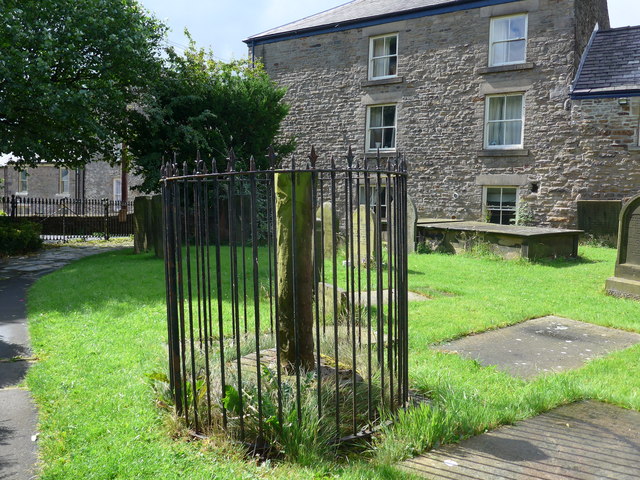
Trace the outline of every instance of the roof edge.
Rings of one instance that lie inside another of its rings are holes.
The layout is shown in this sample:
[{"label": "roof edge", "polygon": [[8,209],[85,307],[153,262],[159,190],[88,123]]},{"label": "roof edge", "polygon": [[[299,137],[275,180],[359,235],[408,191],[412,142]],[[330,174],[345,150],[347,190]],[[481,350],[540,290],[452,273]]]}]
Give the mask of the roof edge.
[{"label": "roof edge", "polygon": [[598,22],[596,23],[593,30],[588,43],[581,57],[580,63],[575,76],[574,80],[571,85],[570,90],[571,94],[574,90],[576,85],[582,72],[595,38],[600,30]]},{"label": "roof edge", "polygon": [[[388,23],[427,16],[431,16],[464,10],[515,2],[520,0],[452,0],[444,4],[415,8],[398,12],[354,19],[335,24],[325,24],[266,35],[258,34],[247,38],[242,41],[249,46],[273,43],[280,41],[311,36]],[[283,25],[288,25],[296,21]]]},{"label": "roof edge", "polygon": [[636,97],[640,96],[640,85],[638,88],[619,90],[608,89],[599,91],[590,89],[588,90],[583,90],[571,93],[570,96],[572,100],[600,99],[607,98]]}]

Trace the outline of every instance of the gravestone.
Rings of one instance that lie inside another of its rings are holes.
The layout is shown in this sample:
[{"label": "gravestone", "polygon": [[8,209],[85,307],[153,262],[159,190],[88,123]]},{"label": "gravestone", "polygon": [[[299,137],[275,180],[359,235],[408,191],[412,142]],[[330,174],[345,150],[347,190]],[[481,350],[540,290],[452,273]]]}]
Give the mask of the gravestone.
[{"label": "gravestone", "polygon": [[[339,234],[339,220],[338,215],[334,219],[331,202],[325,202],[316,210],[316,215],[317,231],[322,237],[324,256],[326,259],[332,258],[333,246],[333,233]],[[319,237],[316,241],[320,241]]]},{"label": "gravestone", "polygon": [[[354,255],[357,262],[363,265],[368,265],[370,259],[375,261],[376,231],[376,219],[371,209],[367,209],[366,205],[362,205],[353,211],[352,216],[352,232]],[[367,244],[369,251],[369,258],[367,258]],[[367,230],[367,217],[369,225]]]},{"label": "gravestone", "polygon": [[640,195],[636,195],[624,206],[620,215],[618,234],[618,250],[614,276],[606,280],[606,292],[615,296],[629,297],[640,300]]},{"label": "gravestone", "polygon": [[[407,254],[415,253],[416,240],[417,224],[417,209],[415,204],[413,200],[408,197],[407,208],[406,228],[407,240]],[[391,202],[389,212],[395,212],[395,206],[393,202]]]}]

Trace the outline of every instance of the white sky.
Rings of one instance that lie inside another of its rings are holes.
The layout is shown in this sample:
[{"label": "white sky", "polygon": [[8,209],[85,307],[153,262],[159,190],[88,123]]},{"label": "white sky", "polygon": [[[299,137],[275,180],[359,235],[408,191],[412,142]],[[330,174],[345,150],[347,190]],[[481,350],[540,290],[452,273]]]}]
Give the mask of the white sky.
[{"label": "white sky", "polygon": [[[172,30],[169,35],[169,41],[177,46],[186,45],[186,40],[182,32],[186,26],[199,46],[212,49],[216,57],[223,60],[234,58],[244,58],[247,54],[247,49],[242,40],[250,36],[324,10],[346,3],[347,0],[240,0],[233,1],[198,0],[137,0],[144,6],[167,24]],[[612,27],[618,27],[632,25],[640,25],[640,0],[608,0]]]}]

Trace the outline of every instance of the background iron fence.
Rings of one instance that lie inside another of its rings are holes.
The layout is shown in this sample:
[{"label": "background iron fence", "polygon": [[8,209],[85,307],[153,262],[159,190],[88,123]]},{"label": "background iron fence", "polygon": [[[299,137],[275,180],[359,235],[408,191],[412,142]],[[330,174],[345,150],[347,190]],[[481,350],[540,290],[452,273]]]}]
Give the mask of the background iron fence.
[{"label": "background iron fence", "polygon": [[10,217],[26,219],[40,224],[42,229],[41,235],[47,240],[60,240],[65,241],[72,238],[89,238],[94,237],[107,239],[111,237],[133,235],[134,231],[133,218],[133,202],[112,201],[105,199],[42,198],[35,198],[13,195],[0,198],[0,210]]},{"label": "background iron fence", "polygon": [[[257,171],[251,158],[249,171],[235,171],[235,157],[230,155],[227,172],[216,172],[215,160],[210,171],[200,160],[193,171],[186,166],[166,165],[163,172],[163,191],[170,387],[177,411],[195,434],[209,434],[221,429],[256,449],[281,447],[288,429],[302,428],[305,435],[321,435],[332,444],[369,435],[386,417],[407,404],[409,394],[407,360],[407,307],[406,164],[402,158],[356,161],[350,151],[345,165],[337,166],[333,158],[322,169],[313,150],[303,169],[293,159],[290,168]],[[385,192],[384,218],[378,205],[381,192]],[[277,164],[271,153],[271,165]]]}]

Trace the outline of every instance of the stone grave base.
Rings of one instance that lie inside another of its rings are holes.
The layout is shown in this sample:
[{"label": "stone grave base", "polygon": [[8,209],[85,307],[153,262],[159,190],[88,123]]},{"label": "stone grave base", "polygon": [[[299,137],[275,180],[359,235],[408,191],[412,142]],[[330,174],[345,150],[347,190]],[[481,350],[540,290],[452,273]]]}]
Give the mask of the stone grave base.
[{"label": "stone grave base", "polygon": [[561,407],[523,422],[465,440],[456,445],[449,445],[402,463],[401,468],[414,474],[434,480],[482,480],[507,479],[511,480],[540,479],[554,480],[559,479],[586,480],[607,479],[626,480],[639,479],[640,451],[640,413],[593,401],[585,401]]},{"label": "stone grave base", "polygon": [[556,372],[578,368],[587,361],[604,355],[610,352],[627,348],[640,342],[640,334],[604,327],[554,316],[548,316],[523,322],[516,325],[462,338],[436,347],[437,350],[454,353],[477,360],[481,365],[488,366],[494,365],[498,369],[518,377],[531,378],[540,374]]},{"label": "stone grave base", "polygon": [[607,293],[613,296],[627,298],[632,298],[640,301],[640,282],[635,280],[618,277],[610,277],[606,282],[605,286]]}]

